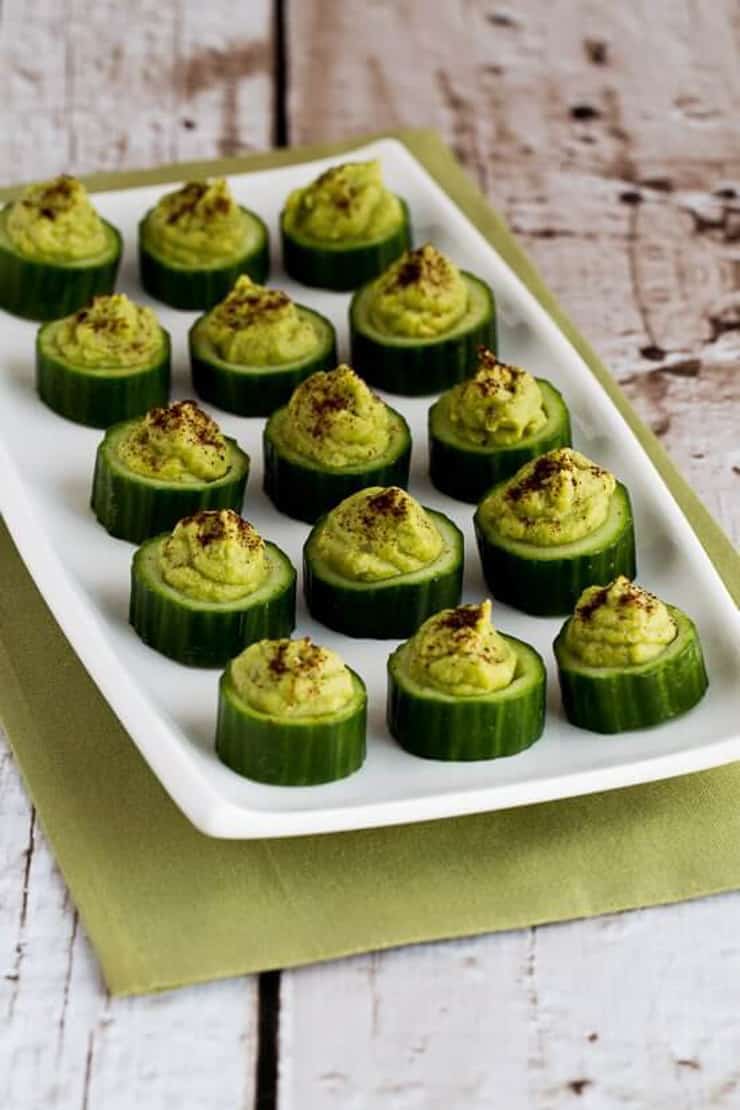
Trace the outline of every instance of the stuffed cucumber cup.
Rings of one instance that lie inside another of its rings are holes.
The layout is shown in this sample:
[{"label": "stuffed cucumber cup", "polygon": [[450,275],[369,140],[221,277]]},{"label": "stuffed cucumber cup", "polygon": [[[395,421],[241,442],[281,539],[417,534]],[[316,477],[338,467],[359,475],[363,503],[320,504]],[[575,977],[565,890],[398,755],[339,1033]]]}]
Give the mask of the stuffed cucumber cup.
[{"label": "stuffed cucumber cup", "polygon": [[172,532],[147,540],[135,553],[131,568],[130,622],[142,640],[157,651],[183,664],[208,667],[223,665],[250,644],[262,639],[290,636],[295,624],[296,572],[286,555],[277,546],[265,542],[253,526],[231,509],[203,510],[178,522]]},{"label": "stuffed cucumber cup", "polygon": [[422,395],[446,390],[475,371],[478,348],[482,345],[496,350],[495,304],[492,291],[481,279],[463,271],[431,245],[427,245],[406,252],[377,279],[355,292],[350,308],[351,363],[359,374],[374,386],[402,395]]},{"label": "stuffed cucumber cup", "polygon": [[377,276],[411,244],[411,231],[407,204],[384,186],[379,161],[339,164],[324,172],[313,183],[289,193],[280,220],[284,269],[301,284],[338,291],[352,290]]},{"label": "stuffed cucumber cup", "polygon": [[606,734],[653,726],[683,714],[700,701],[709,685],[697,628],[684,611],[666,604],[622,575],[607,585],[586,588],[554,643],[564,710],[568,719],[578,727]]},{"label": "stuffed cucumber cup", "polygon": [[368,486],[407,486],[411,449],[410,431],[403,417],[376,396],[350,367],[342,365],[333,370],[315,373],[295,390],[288,404],[272,415],[264,430],[264,489],[279,510],[294,518],[312,523],[354,492]]},{"label": "stuffed cucumber cup", "polygon": [[336,335],[330,321],[312,309],[296,304],[283,292],[255,284],[248,275],[241,275],[223,301],[195,322],[189,333],[189,345],[193,386],[198,395],[219,408],[245,416],[268,415],[287,402],[295,386],[314,372],[336,364]]},{"label": "stuffed cucumber cup", "polygon": [[429,618],[410,639],[393,652],[388,661],[387,725],[392,735],[408,752],[432,760],[486,760],[515,754],[531,746],[543,733],[545,714],[546,671],[542,659],[533,648],[519,640],[499,633],[491,624],[491,601],[445,609]]},{"label": "stuffed cucumber cup", "polygon": [[150,407],[167,404],[170,381],[170,339],[151,309],[134,303],[124,294],[105,294],[94,297],[91,303],[70,316],[47,323],[39,329],[36,346],[36,380],[39,397],[55,412],[78,423],[99,428],[145,413]]},{"label": "stuffed cucumber cup", "polygon": [[500,362],[488,348],[480,348],[475,375],[446,392],[430,409],[428,421],[430,478],[439,490],[461,501],[477,503],[492,486],[511,476],[528,461],[551,450],[572,444],[569,412],[560,393],[547,380],[535,378],[523,369]]},{"label": "stuffed cucumber cup", "polygon": [[122,240],[119,232],[99,216],[82,184],[73,177],[62,175],[52,180],[27,187],[17,199],[0,210],[0,307],[18,316],[41,321],[58,319],[75,311],[97,294],[111,292],[114,288],[122,250]]},{"label": "stuffed cucumber cup", "polygon": [[630,501],[627,489],[609,472],[570,447],[548,452],[522,467],[513,477],[495,487],[481,502],[475,514],[475,527],[485,579],[495,598],[534,615],[557,615],[570,612],[585,587],[607,581],[620,574],[632,578],[636,571],[635,541]]},{"label": "stuffed cucumber cup", "polygon": [[340,780],[358,769],[364,761],[366,742],[366,692],[362,679],[345,665],[336,653],[305,639],[271,639],[253,644],[230,662],[220,682],[216,742],[217,755],[226,765],[239,774],[269,785],[308,786]]},{"label": "stuffed cucumber cup", "polygon": [[353,637],[396,639],[412,634],[431,613],[460,603],[464,550],[462,533],[445,515],[423,507],[399,487],[369,487],[347,498],[316,523],[304,547],[304,591],[311,616],[332,629]]},{"label": "stuffed cucumber cup", "polygon": [[91,505],[98,519],[111,535],[136,543],[174,528],[178,521],[203,509],[231,508],[240,513],[249,469],[249,457],[233,440],[223,436],[217,424],[191,400],[151,409],[144,417],[118,423],[109,428],[97,451],[91,500]]},{"label": "stuffed cucumber cup", "polygon": [[182,309],[208,309],[225,297],[239,275],[245,273],[260,283],[267,279],[269,269],[269,240],[266,226],[257,214],[237,204],[226,181],[222,177],[213,180],[188,182],[180,188],[163,196],[139,223],[139,262],[141,283],[149,294],[172,307]]}]

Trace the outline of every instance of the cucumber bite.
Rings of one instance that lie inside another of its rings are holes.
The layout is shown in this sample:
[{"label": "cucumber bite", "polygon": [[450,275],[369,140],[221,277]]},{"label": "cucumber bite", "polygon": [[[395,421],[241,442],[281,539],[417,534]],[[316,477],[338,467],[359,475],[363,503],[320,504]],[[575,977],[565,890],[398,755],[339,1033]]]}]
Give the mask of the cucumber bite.
[{"label": "cucumber bite", "polygon": [[428,428],[430,478],[440,491],[461,501],[477,503],[492,486],[511,476],[525,463],[551,450],[572,444],[569,412],[561,394],[546,380],[533,377],[523,369],[500,362],[488,348],[480,348],[475,375],[442,395],[429,411]]},{"label": "cucumber bite", "polygon": [[150,408],[168,403],[170,381],[170,336],[160,325],[151,309],[134,303],[124,294],[99,295],[73,315],[43,325],[38,332],[36,346],[36,383],[40,398],[54,411],[70,420],[92,427],[106,428],[112,424],[144,413]]},{"label": "cucumber bite", "polygon": [[192,401],[183,401],[152,409],[142,418],[118,423],[109,428],[97,451],[91,501],[96,517],[111,535],[137,543],[173,528],[180,519],[203,509],[231,508],[240,513],[249,469],[249,457],[233,440],[223,436],[215,422]]},{"label": "cucumber bite", "polygon": [[697,628],[684,611],[665,603],[621,575],[605,586],[592,586],[583,592],[571,617],[565,623],[554,644],[564,710],[569,720],[579,727],[602,733],[613,733],[656,725],[685,713],[700,701],[709,685]]},{"label": "cucumber bite", "polygon": [[277,785],[309,786],[341,779],[358,769],[364,761],[366,741],[366,691],[361,678],[347,667],[336,653],[305,638],[263,640],[254,644],[230,662],[220,682],[216,742],[216,750],[220,759],[235,772],[260,782]]},{"label": "cucumber bite", "polygon": [[435,760],[482,760],[512,755],[532,745],[543,733],[545,714],[546,671],[541,657],[531,646],[495,630],[491,623],[491,602],[446,609],[429,618],[409,640],[399,646],[388,659],[387,725],[392,735],[405,749],[415,755]]},{"label": "cucumber bite", "polygon": [[208,310],[226,295],[240,274],[246,274],[258,282],[265,282],[269,272],[269,241],[267,227],[257,214],[237,204],[226,181],[222,178],[204,181],[190,181],[175,191],[165,194],[139,223],[139,267],[142,286],[152,296],[175,309]]},{"label": "cucumber bite", "polygon": [[635,538],[628,490],[608,471],[568,447],[546,453],[521,468],[512,478],[496,486],[481,502],[475,514],[475,529],[486,583],[495,598],[534,615],[558,615],[570,612],[585,587],[602,583],[620,574],[633,577],[636,571]]},{"label": "cucumber bite", "polygon": [[304,587],[307,604],[313,617],[328,627],[350,636],[384,639],[395,639],[410,635],[431,613],[459,603],[462,585],[463,561],[463,534],[445,515],[423,507],[400,487],[369,487],[345,499],[314,526],[304,547]]},{"label": "cucumber bite", "polygon": [[336,365],[336,337],[332,323],[313,309],[293,303],[285,292],[257,285],[246,275],[242,275],[222,302],[196,321],[188,334],[193,385],[198,396],[219,408],[244,416],[268,415],[287,402],[293,389],[311,373]]},{"label": "cucumber bite", "polygon": [[411,230],[407,204],[384,186],[379,161],[339,164],[323,172],[313,183],[289,193],[280,221],[284,267],[287,273],[302,284],[338,291],[351,290],[377,276],[411,244]]},{"label": "cucumber bite", "polygon": [[407,486],[411,451],[410,431],[403,417],[377,397],[350,367],[342,365],[333,370],[315,373],[294,391],[288,404],[273,414],[264,430],[264,489],[279,510],[294,518],[312,523],[354,492],[369,486]]},{"label": "cucumber bite", "polygon": [[111,292],[114,287],[122,251],[122,240],[119,232],[99,216],[82,184],[73,177],[62,175],[52,180],[27,187],[18,199],[0,210],[0,307],[18,316],[40,321],[55,320],[74,312],[97,294]]},{"label": "cucumber bite", "polygon": [[172,532],[146,540],[134,555],[131,568],[130,623],[144,642],[168,657],[185,664],[210,667],[224,664],[248,645],[260,639],[290,636],[295,624],[296,573],[287,556],[277,546],[265,542],[253,526],[232,509],[203,510],[180,521]]},{"label": "cucumber bite", "polygon": [[350,308],[351,363],[359,374],[374,386],[402,395],[424,395],[448,389],[474,372],[479,346],[496,348],[495,302],[492,291],[481,279],[463,271],[431,244],[405,253],[377,279],[360,288],[353,297]]}]

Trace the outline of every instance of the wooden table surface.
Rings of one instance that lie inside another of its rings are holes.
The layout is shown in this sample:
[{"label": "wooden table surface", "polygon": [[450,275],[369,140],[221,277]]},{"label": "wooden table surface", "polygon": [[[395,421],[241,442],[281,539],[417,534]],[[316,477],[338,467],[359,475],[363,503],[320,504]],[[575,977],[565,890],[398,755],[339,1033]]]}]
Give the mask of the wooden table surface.
[{"label": "wooden table surface", "polygon": [[[447,0],[248,0],[130,0],[2,0],[0,7],[0,165],[6,181],[217,156],[401,125],[435,125],[509,220],[551,285],[709,507],[737,542],[740,528],[740,10],[737,0]],[[0,768],[0,1108],[14,1110],[54,1107],[84,1110],[227,1110],[276,1106],[283,1110],[474,1110],[643,1107],[653,1110],[740,1106],[740,895],[463,941],[421,946],[131,1000],[110,999],[10,756],[3,744]]]}]

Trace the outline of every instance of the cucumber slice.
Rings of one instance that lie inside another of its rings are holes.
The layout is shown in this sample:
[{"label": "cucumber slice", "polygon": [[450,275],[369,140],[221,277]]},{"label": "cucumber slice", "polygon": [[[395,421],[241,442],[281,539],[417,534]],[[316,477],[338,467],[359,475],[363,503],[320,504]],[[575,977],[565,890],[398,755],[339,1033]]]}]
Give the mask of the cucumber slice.
[{"label": "cucumber slice", "polygon": [[267,543],[266,548],[270,569],[269,576],[257,590],[238,601],[223,603],[198,601],[171,587],[163,578],[160,567],[160,552],[169,532],[146,541],[135,553],[131,568],[130,623],[143,641],[162,654],[187,665],[209,667],[223,665],[250,644],[260,639],[289,637],[295,626],[296,573],[288,557],[275,545]]},{"label": "cucumber slice", "polygon": [[161,345],[156,357],[146,364],[133,367],[95,368],[74,365],[56,352],[56,336],[64,320],[56,320],[43,325],[38,331],[36,345],[36,382],[39,395],[46,405],[63,417],[89,427],[106,428],[112,424],[143,414],[153,406],[167,405],[170,383],[170,336],[161,328]]},{"label": "cucumber slice", "polygon": [[517,655],[516,671],[509,686],[483,697],[453,697],[418,685],[407,674],[405,663],[408,645],[404,642],[388,659],[387,723],[390,732],[405,750],[423,758],[439,760],[481,760],[513,755],[531,746],[543,733],[545,714],[546,673],[542,658],[531,646],[513,637],[500,634]]},{"label": "cucumber slice", "polygon": [[428,426],[430,476],[433,484],[442,492],[458,500],[477,504],[491,487],[510,477],[524,464],[545,452],[572,444],[569,412],[561,394],[546,380],[537,378],[547,422],[539,431],[512,444],[495,447],[476,446],[460,438],[449,417],[450,393],[443,394],[429,410]]},{"label": "cucumber slice", "polygon": [[288,411],[286,406],[274,413],[266,425],[263,436],[264,466],[264,489],[278,510],[295,519],[313,523],[348,496],[368,486],[396,486],[407,489],[411,451],[411,436],[407,423],[401,414],[390,408],[390,435],[387,449],[382,456],[372,462],[359,466],[340,468],[323,467],[291,450],[284,437],[284,429]]},{"label": "cucumber slice", "polygon": [[243,251],[236,257],[197,267],[188,267],[172,261],[161,255],[149,241],[146,224],[152,210],[144,216],[139,225],[139,266],[141,285],[152,297],[174,308],[189,310],[205,310],[212,307],[227,295],[239,275],[246,273],[257,283],[264,284],[269,274],[269,235],[266,225],[256,213],[240,206],[245,226],[245,242]]},{"label": "cucumber slice", "polygon": [[349,636],[382,639],[398,639],[411,635],[427,617],[444,608],[457,606],[461,598],[464,551],[463,535],[451,520],[439,512],[425,508],[443,538],[443,550],[433,563],[415,572],[376,582],[357,581],[339,575],[321,559],[316,550],[318,538],[324,525],[323,518],[313,527],[304,547],[304,589],[307,605],[312,616],[326,626]]},{"label": "cucumber slice", "polygon": [[221,358],[205,333],[205,316],[200,317],[190,329],[189,342],[192,382],[198,396],[223,410],[246,416],[262,416],[271,414],[274,410],[287,402],[294,388],[312,373],[334,367],[337,361],[335,330],[330,321],[319,313],[302,305],[295,305],[300,315],[312,325],[316,335],[316,346],[312,353],[297,362],[272,366],[246,366],[227,362]]},{"label": "cucumber slice", "polygon": [[393,393],[411,396],[435,393],[449,388],[473,373],[477,362],[478,347],[482,345],[496,352],[495,300],[492,291],[481,279],[463,271],[462,275],[468,286],[469,304],[467,313],[459,323],[443,336],[429,339],[398,337],[380,331],[370,322],[369,305],[374,283],[363,286],[353,295],[350,308],[351,365],[368,383]]},{"label": "cucumber slice", "polygon": [[490,520],[483,520],[480,505],[473,519],[485,580],[495,598],[532,615],[550,616],[570,613],[585,587],[609,582],[620,574],[632,579],[636,573],[635,540],[630,500],[627,488],[619,482],[610,500],[608,516],[604,523],[590,534],[574,542],[548,547],[542,547],[510,539],[499,534]]},{"label": "cucumber slice", "polygon": [[285,229],[284,211],[280,219],[283,265],[286,273],[304,285],[338,291],[351,291],[377,276],[411,245],[411,227],[408,207],[403,198],[399,198],[404,214],[397,228],[384,237],[366,242],[346,243],[321,243]]},{"label": "cucumber slice", "polygon": [[579,727],[602,733],[611,733],[653,726],[685,713],[700,701],[709,685],[700,642],[695,625],[685,613],[675,607],[666,606],[677,625],[677,635],[658,656],[648,662],[621,667],[590,667],[580,662],[566,646],[565,638],[569,620],[565,623],[554,643],[563,704],[567,719]]},{"label": "cucumber slice", "polygon": [[117,229],[103,220],[107,246],[98,256],[66,263],[43,261],[26,257],[15,248],[7,232],[8,205],[0,211],[0,307],[15,315],[37,321],[55,320],[73,313],[98,294],[112,293],[115,285],[122,249],[122,238]]},{"label": "cucumber slice", "polygon": [[241,511],[249,469],[249,457],[233,439],[226,439],[229,451],[229,469],[223,477],[211,482],[174,483],[150,478],[127,469],[119,459],[117,446],[135,421],[124,421],[109,428],[97,451],[91,499],[91,506],[97,518],[112,536],[138,543],[163,532],[172,530],[179,520],[202,509],[230,508]]},{"label": "cucumber slice", "polygon": [[351,672],[355,695],[346,707],[334,714],[313,718],[295,719],[277,718],[258,712],[241,699],[234,684],[229,666],[220,680],[216,743],[216,751],[220,759],[235,772],[260,782],[276,785],[299,786],[316,785],[344,778],[359,768],[364,761],[366,744],[366,690],[357,673]]}]

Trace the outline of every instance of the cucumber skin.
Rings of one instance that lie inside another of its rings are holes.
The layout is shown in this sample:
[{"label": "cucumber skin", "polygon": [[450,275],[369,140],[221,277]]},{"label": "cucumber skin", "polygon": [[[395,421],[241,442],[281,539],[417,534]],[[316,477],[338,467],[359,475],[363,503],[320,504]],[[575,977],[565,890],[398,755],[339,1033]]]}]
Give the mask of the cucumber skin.
[{"label": "cucumber skin", "polygon": [[561,427],[523,447],[515,445],[491,452],[473,451],[454,445],[434,436],[432,430],[432,414],[439,401],[430,409],[428,425],[429,471],[431,481],[438,490],[455,499],[466,503],[477,504],[493,486],[514,475],[520,467],[540,455],[560,447],[571,446],[572,442],[570,419],[566,409],[566,417]]},{"label": "cucumber skin", "polygon": [[351,473],[323,470],[315,466],[305,466],[282,455],[270,434],[269,421],[263,433],[264,474],[263,489],[278,510],[294,519],[313,524],[343,499],[368,486],[398,486],[406,490],[408,485],[412,444],[410,433],[404,450],[394,459],[368,466],[365,470]]},{"label": "cucumber skin", "polygon": [[308,360],[298,368],[287,371],[272,370],[259,373],[242,372],[227,369],[197,354],[193,340],[193,331],[199,321],[189,331],[189,343],[192,383],[197,395],[219,409],[244,416],[269,416],[278,408],[286,404],[296,386],[315,372],[334,368],[337,364],[336,340],[312,360]]},{"label": "cucumber skin", "polygon": [[317,574],[308,554],[308,547],[319,521],[310,535],[304,548],[303,579],[305,599],[312,617],[327,627],[353,638],[400,639],[412,635],[426,618],[443,609],[457,606],[461,600],[464,558],[462,534],[456,529],[459,539],[459,557],[453,569],[416,582],[396,585],[365,583],[345,588],[324,580]]},{"label": "cucumber skin", "polygon": [[0,244],[0,307],[17,316],[36,321],[48,321],[58,319],[71,314],[89,302],[95,295],[112,293],[114,289],[122,251],[121,232],[103,220],[117,243],[117,252],[112,258],[91,267],[68,267],[25,258]]},{"label": "cucumber skin", "polygon": [[433,698],[422,698],[405,689],[395,676],[393,664],[395,653],[388,660],[387,726],[391,734],[405,750],[418,757],[435,760],[456,761],[487,760],[514,755],[528,748],[540,738],[544,729],[545,717],[546,675],[544,664],[539,656],[540,676],[537,684],[526,689],[520,697],[493,702],[482,699],[461,698],[452,703]]},{"label": "cucumber skin", "polygon": [[[628,524],[613,543],[600,551],[569,558],[542,561],[524,558],[491,543],[480,524],[480,518],[478,510],[474,518],[475,533],[486,583],[496,599],[524,612],[536,616],[561,616],[571,612],[584,589],[592,584],[603,585],[621,574],[633,580],[637,571],[634,531],[631,516]],[[625,487],[619,487],[628,495]]]},{"label": "cucumber skin", "polygon": [[249,255],[218,268],[185,269],[178,267],[171,267],[145,248],[143,231],[147,216],[140,221],[138,232],[139,273],[141,285],[152,297],[173,308],[185,310],[206,310],[223,300],[241,274],[246,274],[258,284],[264,284],[269,275],[270,263],[269,234],[265,224],[253,211],[245,210],[260,225],[265,238]]},{"label": "cucumber skin", "polygon": [[[295,570],[288,588],[256,605],[249,607],[246,601],[243,609],[220,610],[215,606],[209,610],[189,608],[153,587],[139,571],[138,565],[143,549],[139,548],[132,561],[129,621],[143,642],[167,657],[186,665],[204,667],[222,666],[250,644],[260,639],[289,637],[295,626],[296,577]],[[167,537],[166,533],[148,542],[155,543]]]},{"label": "cucumber skin", "polygon": [[161,357],[149,368],[128,374],[105,375],[78,370],[46,354],[42,349],[42,327],[38,334],[36,346],[36,387],[42,401],[57,414],[77,423],[96,428],[106,428],[115,423],[142,415],[152,407],[166,405],[169,399],[171,346],[169,334],[163,332],[166,342]]},{"label": "cucumber skin", "polygon": [[[337,721],[284,723],[276,719],[246,712],[237,698],[227,669],[220,681],[216,739],[216,751],[219,758],[236,773],[266,784],[289,786],[308,786],[339,780],[356,771],[364,762],[366,746],[366,697],[351,715]],[[365,689],[357,675],[354,679]]]},{"label": "cucumber skin", "polygon": [[171,531],[179,520],[202,509],[231,508],[241,513],[249,469],[248,456],[243,470],[231,479],[193,488],[161,488],[148,483],[144,477],[138,480],[118,473],[108,465],[103,449],[104,441],[97,450],[91,499],[91,506],[98,520],[113,537],[139,543],[162,532]]},{"label": "cucumber skin", "polygon": [[284,228],[284,213],[281,213],[280,225],[283,265],[285,272],[303,285],[340,292],[350,291],[378,276],[411,245],[411,227],[408,207],[405,201],[400,198],[403,210],[403,219],[398,228],[385,239],[374,244],[349,246],[343,249],[325,249],[318,245],[305,244],[296,239]]},{"label": "cucumber skin", "polygon": [[[658,657],[654,667],[639,674],[624,670],[598,676],[580,674],[561,663],[562,651],[568,620],[554,642],[563,706],[568,720],[580,728],[605,734],[650,727],[685,713],[699,702],[708,688],[708,679],[699,638],[694,625],[685,614],[681,614],[689,629],[685,644],[676,655],[661,664]],[[675,617],[676,611],[669,608]]]},{"label": "cucumber skin", "polygon": [[397,346],[376,341],[356,326],[353,310],[355,299],[350,306],[350,327],[351,365],[370,384],[391,393],[408,396],[419,396],[442,392],[472,375],[477,364],[479,346],[484,346],[495,352],[497,348],[497,333],[494,296],[489,290],[491,301],[491,314],[466,332],[448,339],[405,346]]}]

